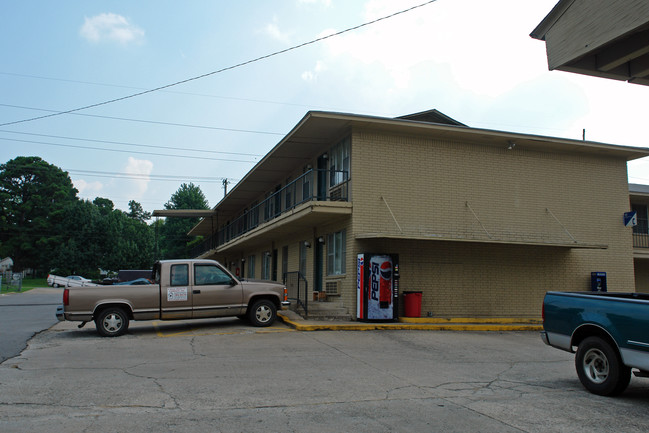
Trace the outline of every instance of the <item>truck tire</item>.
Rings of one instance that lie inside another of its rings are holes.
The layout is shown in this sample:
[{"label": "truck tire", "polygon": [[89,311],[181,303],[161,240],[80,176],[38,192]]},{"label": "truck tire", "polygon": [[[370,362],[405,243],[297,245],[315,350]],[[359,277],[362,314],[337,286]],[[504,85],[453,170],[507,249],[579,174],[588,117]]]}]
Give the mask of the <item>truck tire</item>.
[{"label": "truck tire", "polygon": [[619,394],[625,390],[630,382],[631,372],[630,368],[622,364],[621,359],[616,350],[613,349],[610,344],[601,338],[592,336],[585,339],[579,344],[575,359],[575,364],[578,376],[583,386],[592,393],[604,396],[613,396]]},{"label": "truck tire", "polygon": [[116,337],[122,335],[127,331],[129,324],[129,319],[127,314],[122,308],[116,307],[110,307],[101,311],[95,320],[96,328],[99,334],[104,337]]},{"label": "truck tire", "polygon": [[53,288],[57,288],[59,287],[58,283],[53,283],[52,286]]},{"label": "truck tire", "polygon": [[262,299],[255,302],[252,306],[249,312],[249,318],[254,326],[263,327],[271,326],[274,322],[277,316],[275,304],[271,301],[266,299]]}]

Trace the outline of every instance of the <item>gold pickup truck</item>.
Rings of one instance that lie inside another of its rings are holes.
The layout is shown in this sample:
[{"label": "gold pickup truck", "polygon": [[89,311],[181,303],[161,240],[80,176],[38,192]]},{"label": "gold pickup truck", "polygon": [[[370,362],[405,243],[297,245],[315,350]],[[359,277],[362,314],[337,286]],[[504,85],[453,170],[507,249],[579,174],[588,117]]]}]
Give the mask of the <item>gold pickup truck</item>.
[{"label": "gold pickup truck", "polygon": [[114,285],[90,287],[68,287],[63,292],[63,304],[57,308],[56,316],[59,320],[81,321],[80,328],[93,319],[99,335],[111,337],[122,335],[127,331],[130,320],[178,320],[234,316],[250,320],[254,326],[269,326],[274,323],[278,309],[288,308],[287,290],[284,285],[273,282],[240,280],[214,260],[164,260],[155,263],[152,273],[152,284],[138,285]]}]

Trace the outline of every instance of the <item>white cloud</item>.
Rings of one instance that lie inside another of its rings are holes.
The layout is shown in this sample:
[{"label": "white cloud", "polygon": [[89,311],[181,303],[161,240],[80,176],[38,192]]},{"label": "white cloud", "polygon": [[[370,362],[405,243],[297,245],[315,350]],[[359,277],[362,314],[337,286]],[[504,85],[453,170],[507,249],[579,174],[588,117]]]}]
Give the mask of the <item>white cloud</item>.
[{"label": "white cloud", "polygon": [[81,197],[88,197],[97,196],[104,186],[101,182],[97,181],[93,182],[88,182],[82,179],[73,180],[74,187],[78,190]]},{"label": "white cloud", "polygon": [[136,178],[128,181],[130,185],[129,192],[133,200],[139,200],[143,197],[147,190],[150,182],[150,175],[153,169],[153,163],[148,160],[141,160],[130,157],[129,158],[124,172],[132,175]]},{"label": "white cloud", "polygon": [[[525,13],[531,4],[517,0],[506,0],[496,5],[482,0],[465,0],[461,2],[439,1],[377,23],[354,32],[347,33],[325,41],[326,52],[324,58],[327,63],[340,65],[341,74],[352,76],[356,70],[372,67],[374,86],[378,77],[383,77],[384,91],[399,91],[420,86],[413,79],[413,71],[423,63],[433,62],[440,67],[449,67],[454,84],[457,88],[480,96],[495,97],[516,87],[523,76],[527,81],[547,72],[544,43],[528,37],[529,33],[545,14],[544,5],[536,6],[537,14]],[[421,3],[421,0],[413,0],[397,3],[392,0],[371,0],[366,3],[362,20],[367,22]],[[525,21],[514,17],[531,15],[541,18]]]},{"label": "white cloud", "polygon": [[126,18],[120,15],[112,13],[103,13],[90,18],[86,17],[80,31],[81,36],[87,40],[93,42],[100,42],[105,40],[114,41],[124,44],[134,42],[139,42],[143,40],[145,31],[129,22]]},{"label": "white cloud", "polygon": [[274,17],[272,22],[266,25],[265,29],[265,33],[274,39],[284,43],[290,43],[290,35],[281,31],[278,25],[277,17]]},{"label": "white cloud", "polygon": [[317,80],[318,74],[322,71],[326,69],[325,65],[323,61],[318,60],[316,63],[315,67],[311,70],[304,71],[301,76],[302,79],[307,82],[313,82]]}]

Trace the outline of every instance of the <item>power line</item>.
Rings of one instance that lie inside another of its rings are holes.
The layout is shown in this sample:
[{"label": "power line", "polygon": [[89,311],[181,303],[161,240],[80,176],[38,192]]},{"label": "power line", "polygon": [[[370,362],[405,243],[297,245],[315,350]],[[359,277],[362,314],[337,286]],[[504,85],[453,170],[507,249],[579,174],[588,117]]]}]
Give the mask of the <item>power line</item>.
[{"label": "power line", "polygon": [[0,132],[14,134],[26,135],[42,137],[79,141],[83,141],[108,144],[116,144],[120,145],[162,149],[186,151],[208,153],[244,156],[259,157],[263,155],[257,154],[235,152],[231,152],[208,150],[166,146],[141,144],[106,140],[72,137],[53,135],[22,132],[4,130],[0,130]]},{"label": "power line", "polygon": [[182,175],[160,175],[119,172],[111,172],[91,170],[71,169],[62,169],[66,172],[80,174],[86,176],[121,178],[141,180],[155,180],[176,181],[181,180],[187,182],[187,181],[206,182],[214,183],[218,182],[220,183],[227,179],[229,181],[238,181],[236,179],[221,177],[206,177]]},{"label": "power line", "polygon": [[[70,112],[69,114],[80,116],[124,121],[144,123],[161,125],[183,127],[203,129],[216,130],[232,132],[250,133],[270,135],[283,135],[282,133],[276,132],[259,131],[240,129],[199,125],[195,125],[178,123],[158,121],[140,119],[126,118],[102,115],[95,115],[91,114]],[[52,115],[65,114],[67,113],[54,110],[5,104],[0,104],[0,106],[6,107],[48,112],[55,113]],[[33,120],[45,118],[50,116],[41,116],[43,117],[34,118]],[[11,125],[13,122],[0,125],[1,126]]]},{"label": "power line", "polygon": [[[216,182],[220,183],[226,180],[230,183],[236,183],[241,179],[219,176],[205,176],[183,175],[161,175],[138,173],[118,172],[81,169],[67,169],[54,166],[55,168],[60,170],[68,175],[72,173],[80,175],[101,177],[122,178],[140,180],[168,180],[188,182]],[[51,168],[28,164],[13,164],[12,169],[24,169],[30,172],[41,172],[49,170]]]},{"label": "power line", "polygon": [[111,152],[135,154],[140,154],[152,156],[163,156],[177,158],[208,160],[230,162],[251,163],[257,163],[253,160],[225,159],[227,158],[214,158],[203,156],[196,156],[173,154],[169,154],[150,152],[137,151],[133,150],[111,149],[96,147],[66,144],[52,143],[30,140],[22,140],[11,138],[6,138],[0,137],[0,140],[24,143],[40,144],[44,145],[91,150],[97,150]]},{"label": "power line", "polygon": [[[164,90],[160,92],[173,94],[211,98],[248,102],[301,107],[305,107],[310,109],[317,108],[322,109],[335,110],[335,107],[318,105],[313,105],[283,102],[259,99],[236,97],[193,92],[184,92],[178,91]],[[75,80],[41,76],[0,71],[1,75],[13,76],[45,80],[58,81],[71,83],[110,87],[138,90],[147,90],[146,88],[108,83],[91,82],[79,80]]]},{"label": "power line", "polygon": [[34,121],[66,114],[71,114],[76,112],[109,104],[145,95],[204,78],[241,67],[285,53],[337,36],[380,22],[422,7],[435,2],[437,0],[430,0],[423,3],[353,27],[321,37],[281,50],[230,66],[200,75],[158,87],[117,98],[77,108],[22,120],[8,122],[0,124],[0,127]]}]

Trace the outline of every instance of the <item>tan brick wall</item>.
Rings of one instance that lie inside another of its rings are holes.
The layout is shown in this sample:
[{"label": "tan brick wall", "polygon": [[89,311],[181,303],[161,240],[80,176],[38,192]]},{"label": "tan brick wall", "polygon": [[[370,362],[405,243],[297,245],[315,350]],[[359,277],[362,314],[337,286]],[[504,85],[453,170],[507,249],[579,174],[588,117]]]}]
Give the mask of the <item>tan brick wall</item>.
[{"label": "tan brick wall", "polygon": [[[442,316],[503,316],[538,315],[540,302],[545,290],[588,290],[592,271],[607,271],[609,290],[634,291],[633,266],[630,231],[622,225],[622,213],[628,209],[628,190],[625,161],[582,154],[545,153],[518,147],[512,150],[481,145],[420,138],[384,135],[366,131],[355,131],[352,144],[353,234],[377,232],[432,239],[428,241],[366,240],[357,242],[347,254],[350,264],[361,251],[400,253],[402,290],[424,290],[423,311]],[[544,246],[505,245],[467,242],[488,240],[509,242],[571,243],[572,239],[560,224],[580,243],[608,245],[606,249],[574,249]],[[458,238],[457,242],[435,241],[440,238]]]}]

